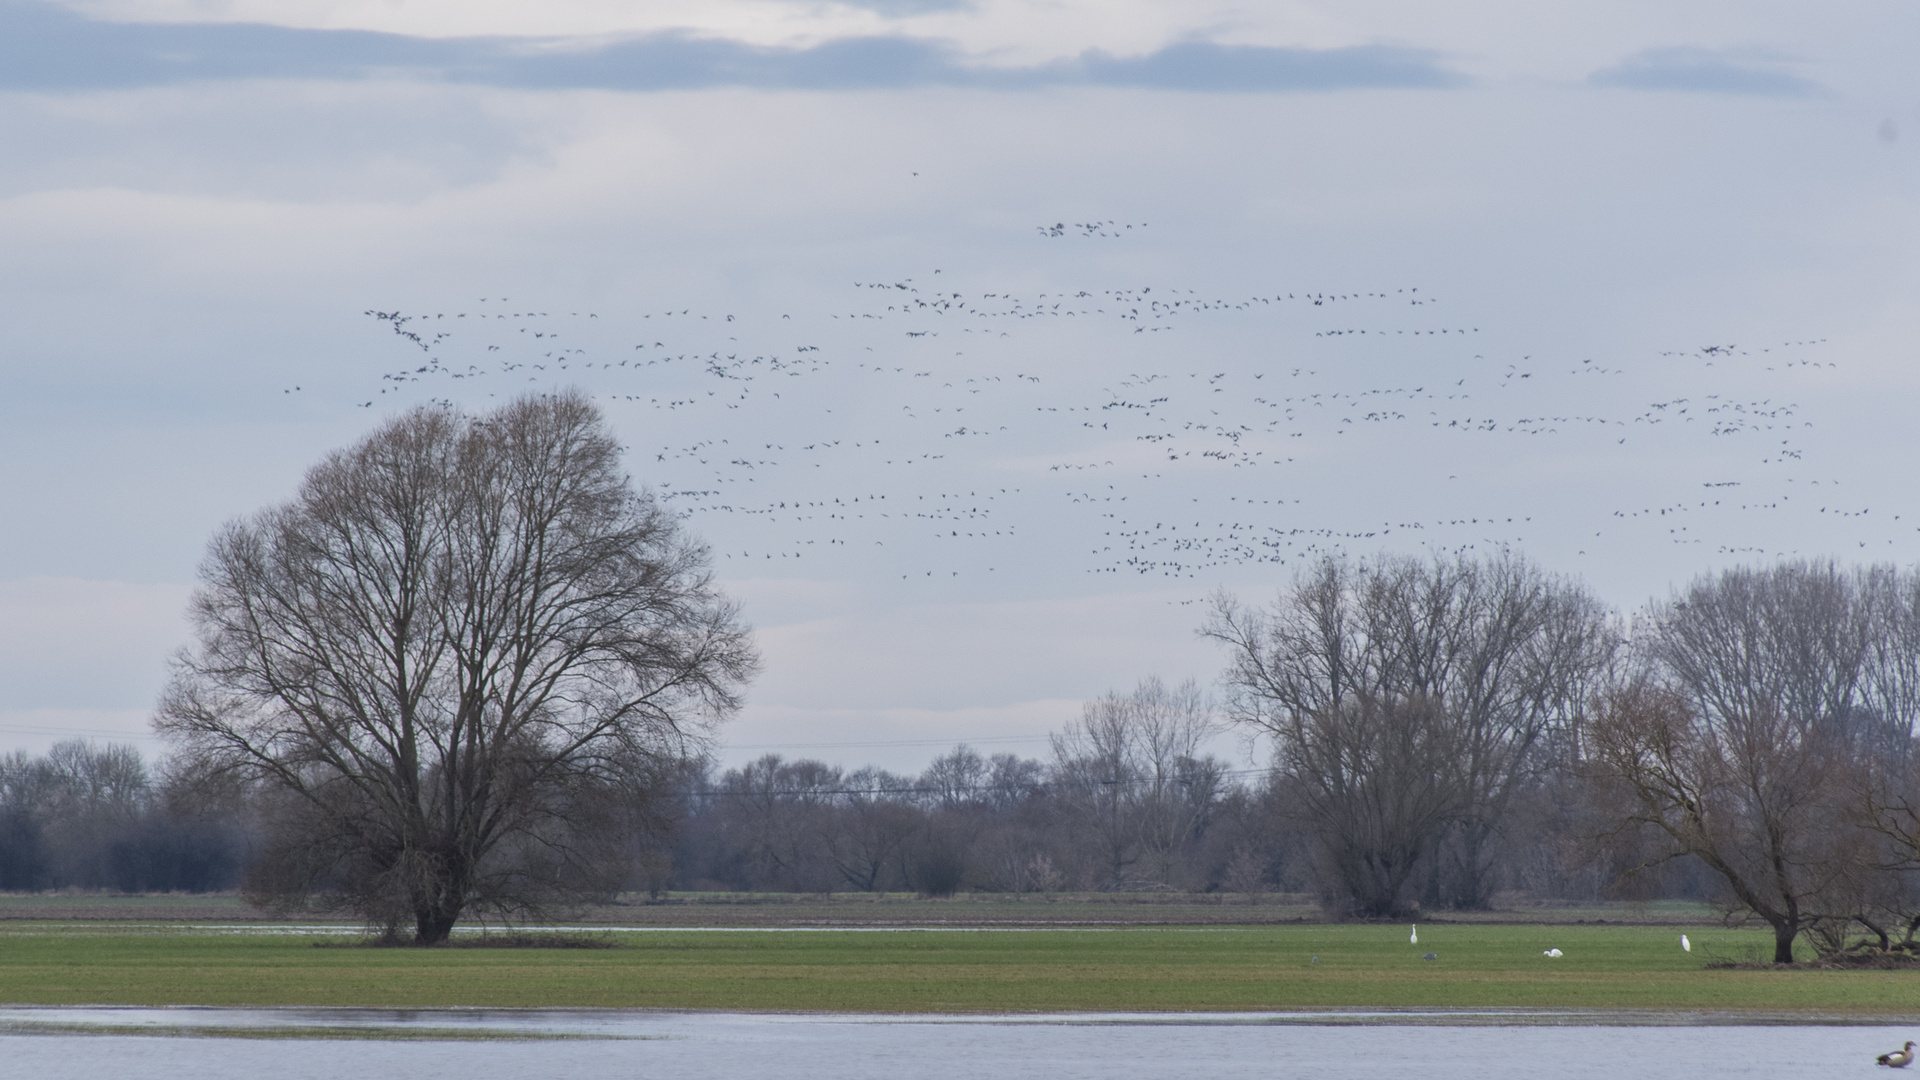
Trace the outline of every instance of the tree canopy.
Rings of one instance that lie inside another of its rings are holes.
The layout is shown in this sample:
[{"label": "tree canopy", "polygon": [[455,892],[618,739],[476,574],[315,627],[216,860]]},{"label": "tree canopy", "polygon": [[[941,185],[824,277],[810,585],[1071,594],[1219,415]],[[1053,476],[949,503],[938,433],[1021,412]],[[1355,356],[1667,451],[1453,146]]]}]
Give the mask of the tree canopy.
[{"label": "tree canopy", "polygon": [[226,526],[211,541],[191,610],[197,643],[179,656],[154,723],[200,774],[252,784],[271,821],[266,850],[248,876],[254,897],[354,910],[393,932],[408,922],[418,943],[442,942],[463,913],[477,906],[509,913],[608,888],[620,874],[621,838],[642,823],[651,780],[700,747],[711,725],[733,713],[758,662],[747,626],[712,581],[707,550],[623,472],[619,445],[584,394],[526,396],[483,416],[425,407],[401,415],[310,469],[293,500]]}]

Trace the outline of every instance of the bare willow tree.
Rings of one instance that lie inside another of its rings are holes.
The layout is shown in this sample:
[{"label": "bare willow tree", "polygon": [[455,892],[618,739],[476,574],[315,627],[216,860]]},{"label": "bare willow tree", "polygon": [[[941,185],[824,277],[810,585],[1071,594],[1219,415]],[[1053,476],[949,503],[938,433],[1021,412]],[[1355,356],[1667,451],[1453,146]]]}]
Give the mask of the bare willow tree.
[{"label": "bare willow tree", "polygon": [[658,777],[701,742],[710,725],[732,713],[757,662],[747,629],[711,581],[707,552],[621,470],[620,448],[590,400],[577,392],[521,398],[485,416],[422,408],[403,414],[310,470],[292,501],[228,525],[212,540],[191,609],[198,644],[178,657],[154,724],[206,776],[243,776],[256,787],[273,829],[267,851],[249,881],[254,896],[355,910],[392,931],[409,922],[420,945],[442,942],[464,912],[477,908],[519,913],[610,885],[608,830],[621,828]]},{"label": "bare willow tree", "polygon": [[1337,706],[1291,715],[1278,757],[1283,795],[1294,816],[1305,824],[1316,842],[1323,900],[1332,911],[1366,918],[1397,917],[1408,913],[1407,885],[1417,867],[1432,854],[1445,824],[1461,803],[1457,779],[1443,764],[1454,755],[1453,730],[1438,702],[1425,697],[1387,698],[1360,692],[1345,696]]},{"label": "bare willow tree", "polygon": [[1753,913],[1775,932],[1775,962],[1791,963],[1796,939],[1820,921],[1828,894],[1849,882],[1845,845],[1849,822],[1838,796],[1845,762],[1834,744],[1772,710],[1729,717],[1701,713],[1685,691],[1658,683],[1637,681],[1605,692],[1592,712],[1586,742],[1589,765],[1600,772],[1602,799],[1616,804],[1615,820],[1656,831],[1671,844],[1633,871],[1685,854],[1699,859],[1725,883],[1737,909]]},{"label": "bare willow tree", "polygon": [[838,877],[820,840],[831,833],[844,778],[839,768],[806,758],[789,762],[777,754],[769,754],[723,774],[719,783],[721,815],[747,873],[777,890],[829,892]]},{"label": "bare willow tree", "polygon": [[1785,562],[1766,569],[1739,568],[1696,579],[1683,593],[1650,608],[1646,633],[1636,642],[1645,666],[1632,686],[1614,691],[1593,716],[1586,735],[1587,761],[1627,804],[1622,819],[1655,831],[1670,843],[1656,858],[1692,855],[1718,874],[1736,903],[1774,929],[1776,962],[1792,962],[1794,940],[1809,932],[1818,948],[1838,947],[1848,922],[1859,921],[1878,931],[1877,914],[1902,905],[1894,876],[1920,852],[1920,844],[1888,854],[1884,841],[1911,832],[1912,731],[1920,666],[1911,577],[1888,567],[1845,570],[1829,562]]},{"label": "bare willow tree", "polygon": [[1876,632],[1872,636],[1863,685],[1869,713],[1880,719],[1878,745],[1863,756],[1858,781],[1864,826],[1886,845],[1888,881],[1881,881],[1877,895],[1891,898],[1887,903],[1862,905],[1867,911],[1858,920],[1883,950],[1894,946],[1893,934],[1900,934],[1899,947],[1920,954],[1920,754],[1916,754],[1912,721],[1920,715],[1920,573],[1874,566],[1868,578],[1875,615]]},{"label": "bare willow tree", "polygon": [[1205,741],[1217,731],[1212,705],[1193,680],[1169,689],[1158,678],[1148,677],[1129,696],[1111,693],[1085,704],[1082,716],[1052,736],[1055,796],[1094,860],[1093,874],[1102,886],[1124,885],[1130,875],[1171,886],[1178,854],[1199,830],[1222,789],[1221,763],[1203,753]]},{"label": "bare willow tree", "polygon": [[1252,608],[1222,593],[1202,633],[1228,648],[1228,718],[1274,736],[1285,785],[1299,801],[1344,906],[1367,916],[1401,912],[1407,899],[1399,893],[1418,860],[1433,868],[1438,902],[1457,907],[1484,907],[1492,890],[1491,849],[1513,800],[1533,775],[1537,745],[1548,730],[1567,721],[1593,674],[1605,667],[1618,636],[1607,610],[1575,583],[1546,574],[1515,554],[1484,559],[1384,557],[1367,562],[1328,557],[1300,576],[1268,609]]},{"label": "bare willow tree", "polygon": [[821,845],[844,882],[858,891],[882,892],[891,878],[899,876],[904,854],[922,825],[922,815],[907,799],[914,782],[870,765],[843,775],[833,811],[820,817]]}]

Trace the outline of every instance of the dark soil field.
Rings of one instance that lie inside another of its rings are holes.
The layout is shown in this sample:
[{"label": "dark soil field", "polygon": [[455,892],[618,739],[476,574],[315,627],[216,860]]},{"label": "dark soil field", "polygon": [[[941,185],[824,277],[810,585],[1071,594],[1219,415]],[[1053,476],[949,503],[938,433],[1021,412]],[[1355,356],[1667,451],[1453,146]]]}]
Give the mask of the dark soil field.
[{"label": "dark soil field", "polygon": [[[935,900],[908,894],[780,894],[676,893],[656,900],[634,894],[615,903],[555,913],[550,921],[572,925],[656,927],[901,926],[1249,926],[1321,922],[1321,910],[1302,894],[1245,895],[1162,893],[969,894]],[[253,908],[233,895],[180,894],[0,893],[0,921],[259,923],[352,922],[350,916],[277,913]],[[1487,912],[1446,912],[1420,918],[1433,924],[1529,924],[1682,926],[1714,921],[1706,905],[1682,902],[1643,904],[1508,901]]]}]

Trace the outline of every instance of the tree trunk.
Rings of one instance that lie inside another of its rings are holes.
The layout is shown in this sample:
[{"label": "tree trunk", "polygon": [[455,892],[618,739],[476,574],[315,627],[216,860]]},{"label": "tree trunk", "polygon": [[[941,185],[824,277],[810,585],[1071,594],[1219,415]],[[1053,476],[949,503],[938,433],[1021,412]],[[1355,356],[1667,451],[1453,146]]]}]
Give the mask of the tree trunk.
[{"label": "tree trunk", "polygon": [[1376,851],[1334,852],[1331,861],[1342,883],[1352,916],[1366,919],[1398,918],[1409,912],[1404,900],[1405,886],[1418,856],[1380,853]]},{"label": "tree trunk", "polygon": [[421,946],[439,945],[446,942],[459,914],[457,910],[449,910],[436,906],[423,906],[416,909],[416,934],[413,944]]},{"label": "tree trunk", "polygon": [[1488,910],[1491,906],[1492,880],[1490,861],[1486,853],[1492,838],[1492,828],[1476,821],[1456,825],[1451,844],[1443,844],[1435,851],[1436,861],[1448,864],[1442,867],[1440,900],[1446,907],[1458,910]]},{"label": "tree trunk", "polygon": [[414,893],[412,904],[416,923],[415,945],[432,946],[445,943],[463,911],[471,879],[464,863],[446,859],[434,867],[427,882]]},{"label": "tree trunk", "polygon": [[1793,947],[1799,929],[1786,921],[1774,923],[1775,939],[1775,953],[1773,962],[1777,964],[1790,964],[1794,962]]}]

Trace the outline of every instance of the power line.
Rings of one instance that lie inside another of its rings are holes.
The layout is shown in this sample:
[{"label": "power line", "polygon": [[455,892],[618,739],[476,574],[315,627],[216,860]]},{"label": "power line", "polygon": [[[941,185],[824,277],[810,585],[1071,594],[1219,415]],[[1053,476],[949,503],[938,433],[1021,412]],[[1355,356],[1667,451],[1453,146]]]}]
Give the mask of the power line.
[{"label": "power line", "polygon": [[16,734],[59,735],[95,735],[125,739],[158,740],[159,736],[147,731],[60,726],[16,725],[0,724],[0,732]]}]

